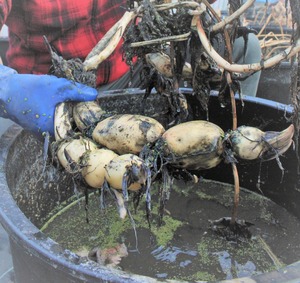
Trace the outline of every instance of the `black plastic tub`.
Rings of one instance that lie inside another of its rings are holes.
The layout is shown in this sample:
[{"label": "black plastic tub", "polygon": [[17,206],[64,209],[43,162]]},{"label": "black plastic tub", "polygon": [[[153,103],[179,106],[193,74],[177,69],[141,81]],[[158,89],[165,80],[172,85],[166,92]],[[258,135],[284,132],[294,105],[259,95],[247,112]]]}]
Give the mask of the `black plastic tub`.
[{"label": "black plastic tub", "polygon": [[[68,175],[54,176],[55,174],[45,176],[37,161],[38,156],[43,152],[43,141],[24,131],[19,126],[11,126],[0,140],[0,221],[9,236],[14,266],[15,278],[17,283],[30,283],[51,282],[55,283],[80,282],[160,282],[156,279],[128,273],[118,270],[98,265],[79,256],[61,246],[48,237],[38,229],[49,212],[60,203],[67,199],[74,193],[71,184],[71,180]],[[239,164],[238,167],[241,186],[257,192],[259,188],[265,195],[300,219],[300,186],[297,171],[297,159],[294,151],[291,147],[286,154],[280,158],[282,165],[285,170],[284,177],[275,160],[263,163]],[[237,97],[237,111],[239,124],[259,127],[264,130],[282,130],[289,125],[293,109],[286,105],[259,98],[244,97],[244,107]],[[164,115],[167,105],[165,99],[156,94],[152,95],[143,103],[143,92],[135,89],[130,90],[109,92],[101,96],[101,105],[109,109],[118,109],[120,113],[143,113],[150,116],[154,116],[163,123],[168,122]],[[280,270],[258,275],[252,278],[243,278],[225,282],[270,282],[274,283],[291,282],[300,282],[300,262],[296,262]],[[210,121],[216,123],[225,130],[231,129],[231,110],[220,106],[216,95],[212,94],[209,109]],[[200,172],[203,177],[228,183],[233,183],[230,166],[222,163],[214,169]],[[190,110],[191,119],[198,119],[205,118],[205,113],[201,112],[190,90],[184,89],[192,106]],[[24,193],[24,186],[28,184],[34,175],[38,182]],[[48,178],[47,187],[40,179]],[[258,181],[259,171],[261,177]]]},{"label": "black plastic tub", "polygon": [[[289,61],[282,61],[274,67],[262,70],[257,92],[257,96],[262,98],[267,99],[273,100],[282,103],[287,104],[291,103],[289,94],[290,90],[292,70],[292,63]],[[264,27],[262,34],[282,34],[291,35],[293,31],[291,28],[283,27],[272,25],[268,25]],[[259,33],[261,30],[262,26],[257,25],[249,26],[249,27],[255,30]]]},{"label": "black plastic tub", "polygon": [[282,62],[273,68],[265,69],[261,72],[260,82],[259,83],[257,92],[257,96],[262,98],[276,101],[282,103],[287,104],[291,103],[290,90],[292,70],[292,64],[289,62]]}]

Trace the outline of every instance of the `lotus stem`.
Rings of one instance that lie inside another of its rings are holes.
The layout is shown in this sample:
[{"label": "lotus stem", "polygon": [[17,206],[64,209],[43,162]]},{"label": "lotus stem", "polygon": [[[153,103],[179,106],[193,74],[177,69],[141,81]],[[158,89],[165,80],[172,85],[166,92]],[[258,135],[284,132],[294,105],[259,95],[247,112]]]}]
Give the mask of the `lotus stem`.
[{"label": "lotus stem", "polygon": [[195,8],[199,7],[200,4],[194,1],[185,1],[185,2],[167,3],[161,4],[159,5],[155,5],[155,7],[157,11],[161,11],[173,9],[179,7],[186,7]]},{"label": "lotus stem", "polygon": [[231,220],[230,223],[230,225],[234,225],[236,222],[237,217],[238,209],[240,194],[240,189],[238,171],[235,163],[232,163],[232,168],[234,180],[234,186],[235,190],[234,193],[234,201]]},{"label": "lotus stem", "polygon": [[255,1],[256,0],[249,0],[243,4],[240,8],[220,22],[211,27],[211,31],[215,32],[223,28],[228,24],[230,23],[241,15],[251,6],[252,6]]},{"label": "lotus stem", "polygon": [[176,41],[184,41],[188,39],[191,33],[192,32],[189,32],[181,35],[177,35],[165,37],[160,38],[146,41],[139,42],[135,42],[130,44],[130,47],[139,47],[148,45],[159,44],[167,42]]},{"label": "lotus stem", "polygon": [[137,14],[141,7],[137,10],[129,12],[125,12],[123,16],[104,36],[92,50],[88,55],[85,60],[83,64],[86,71],[90,70],[95,69],[106,59],[111,55],[119,43],[124,33],[127,26],[134,18]]},{"label": "lotus stem", "polygon": [[289,47],[280,53],[266,60],[257,63],[247,64],[231,64],[219,55],[212,46],[208,39],[202,26],[200,18],[194,15],[192,22],[192,27],[196,28],[200,39],[203,46],[206,51],[217,64],[222,68],[230,72],[244,73],[251,72],[259,71],[263,69],[269,68],[274,66],[280,62],[285,59],[289,59],[300,51],[300,39],[297,40],[295,45]]}]

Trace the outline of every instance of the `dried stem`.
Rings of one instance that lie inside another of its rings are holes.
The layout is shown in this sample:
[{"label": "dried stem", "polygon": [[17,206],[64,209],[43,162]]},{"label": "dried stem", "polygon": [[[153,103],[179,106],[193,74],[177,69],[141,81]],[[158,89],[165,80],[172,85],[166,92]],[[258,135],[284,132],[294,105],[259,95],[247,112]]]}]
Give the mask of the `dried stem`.
[{"label": "dried stem", "polygon": [[270,14],[266,21],[260,30],[257,36],[260,36],[264,30],[265,28],[269,23],[271,19],[272,15],[273,14]]},{"label": "dried stem", "polygon": [[195,8],[199,7],[199,3],[192,1],[186,1],[184,2],[168,3],[157,5],[155,5],[155,7],[157,11],[161,11],[173,9],[179,7],[186,7]]},{"label": "dried stem", "polygon": [[249,0],[243,4],[240,8],[220,22],[211,27],[211,31],[217,31],[225,27],[225,26],[233,21],[241,15],[251,6],[252,6],[255,1],[256,0]]},{"label": "dried stem", "polygon": [[173,41],[184,41],[188,39],[191,33],[192,32],[190,32],[180,35],[176,35],[172,36],[164,37],[158,39],[148,40],[149,41],[135,42],[130,44],[130,47],[139,47],[143,46],[156,44],[160,44]]}]

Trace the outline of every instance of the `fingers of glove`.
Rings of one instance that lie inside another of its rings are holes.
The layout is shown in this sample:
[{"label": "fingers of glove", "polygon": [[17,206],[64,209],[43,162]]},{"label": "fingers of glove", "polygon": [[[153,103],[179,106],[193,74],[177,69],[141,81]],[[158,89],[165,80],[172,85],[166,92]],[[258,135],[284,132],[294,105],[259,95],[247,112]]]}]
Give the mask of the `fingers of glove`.
[{"label": "fingers of glove", "polygon": [[62,78],[57,78],[53,76],[43,76],[42,80],[45,80],[45,85],[47,82],[51,85],[50,89],[48,91],[49,94],[56,93],[55,98],[57,101],[57,103],[65,101],[91,101],[96,99],[98,93],[97,90],[91,87],[78,83],[69,81],[69,80]]},{"label": "fingers of glove", "polygon": [[14,115],[10,115],[10,119],[27,130],[33,133],[40,135],[47,132],[52,136],[54,136],[54,121],[52,117],[48,116],[38,115],[39,114],[34,115],[33,113],[26,113],[24,114]]},{"label": "fingers of glove", "polygon": [[41,97],[50,100],[51,98],[53,104],[69,100],[70,101],[88,101],[95,100],[97,96],[97,90],[91,87],[78,83],[72,82],[64,78],[58,78],[54,76],[46,75],[17,74],[16,71],[6,66],[0,65],[0,81],[1,93],[0,95],[1,99],[18,95],[19,91],[27,93],[34,99],[41,99]]},{"label": "fingers of glove", "polygon": [[84,101],[95,100],[97,96],[97,90],[93,88],[85,86],[81,84],[71,82],[66,79],[45,75],[20,75],[16,74],[12,76],[0,77],[0,98],[3,103],[1,104],[2,112],[9,118],[25,128],[35,132],[48,132],[53,135],[54,114],[56,105],[61,102],[66,101]]},{"label": "fingers of glove", "polygon": [[12,90],[19,91],[19,90],[27,93],[30,99],[39,99],[46,100],[53,105],[65,101],[84,101],[95,100],[97,96],[97,90],[79,83],[72,82],[64,78],[58,78],[54,76],[46,75],[28,75],[25,74],[21,75],[16,75],[12,82],[10,86]]}]

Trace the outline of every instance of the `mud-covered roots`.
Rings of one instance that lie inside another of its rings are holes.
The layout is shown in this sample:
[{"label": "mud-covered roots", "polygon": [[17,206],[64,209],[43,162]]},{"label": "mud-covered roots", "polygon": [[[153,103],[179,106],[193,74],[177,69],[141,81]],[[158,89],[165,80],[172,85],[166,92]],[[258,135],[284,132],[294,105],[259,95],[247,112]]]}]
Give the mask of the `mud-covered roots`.
[{"label": "mud-covered roots", "polygon": [[234,223],[230,217],[224,217],[216,220],[210,220],[210,229],[217,234],[229,241],[238,242],[236,241],[241,241],[244,239],[250,239],[252,235],[249,229],[249,227],[255,225],[251,223],[244,220],[235,220]]},{"label": "mud-covered roots", "polygon": [[73,58],[66,61],[62,56],[58,55],[50,44],[44,35],[44,40],[47,47],[51,56],[52,65],[49,71],[49,73],[56,76],[60,78],[65,78],[71,81],[81,83],[92,87],[96,87],[96,74],[94,70],[90,71],[85,71],[83,63],[80,58]]},{"label": "mud-covered roots", "polygon": [[189,24],[191,17],[188,13],[188,9],[182,7],[178,8],[177,12],[169,13],[169,10],[160,12],[151,1],[143,0],[145,1],[139,1],[139,5],[143,5],[142,13],[141,14],[142,20],[135,24],[130,25],[125,33],[124,50],[124,55],[127,63],[131,64],[133,58],[136,56],[143,58],[145,54],[160,51],[168,46],[167,42],[163,43],[159,42],[156,44],[152,44],[144,46],[132,48],[131,43],[148,41],[167,37],[175,34],[179,35],[187,32],[190,28]]}]

